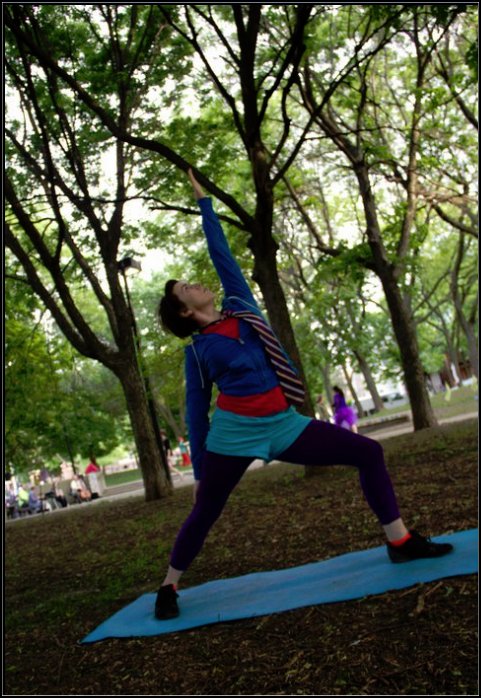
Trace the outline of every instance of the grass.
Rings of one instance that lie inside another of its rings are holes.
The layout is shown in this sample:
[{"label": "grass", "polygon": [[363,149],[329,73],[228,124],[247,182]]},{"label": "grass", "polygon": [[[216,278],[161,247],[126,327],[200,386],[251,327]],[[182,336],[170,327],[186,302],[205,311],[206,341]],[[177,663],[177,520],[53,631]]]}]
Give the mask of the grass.
[{"label": "grass", "polygon": [[[441,419],[478,411],[477,386],[475,390],[472,386],[462,386],[456,390],[452,390],[448,398],[446,393],[438,393],[430,397],[430,399],[436,418]],[[391,408],[385,408],[373,415],[359,420],[360,425],[365,421],[410,411],[410,405],[409,403]]]},{"label": "grass", "polygon": [[[142,480],[142,474],[140,469],[133,469],[110,474],[105,476],[105,480],[107,488],[132,482]],[[188,473],[192,472],[192,467],[188,468],[187,467],[177,466],[177,469],[182,473]]]},{"label": "grass", "polygon": [[127,470],[105,475],[105,482],[107,487],[111,487],[114,486],[128,483],[139,480],[142,480],[142,475],[140,469],[133,469],[131,470]]},{"label": "grass", "polygon": [[[159,637],[109,640],[89,646],[77,642],[109,616],[141,594],[157,590],[175,534],[191,507],[191,488],[179,488],[170,498],[150,503],[136,497],[69,509],[57,515],[32,517],[7,524],[5,536],[5,694],[10,695],[426,695],[477,695],[477,580],[475,575],[449,579],[349,602],[317,606],[264,617],[206,627]],[[185,586],[194,586],[213,579],[294,566],[383,543],[379,527],[363,500],[354,470],[336,467],[324,469],[320,477],[306,478],[302,469],[283,464],[249,472],[232,495],[228,505],[185,578]],[[435,534],[477,526],[477,422],[472,420],[387,439],[383,444],[403,514],[410,525]]]},{"label": "grass", "polygon": [[469,412],[478,412],[478,402],[477,398],[478,394],[477,386],[463,386],[455,390],[451,391],[449,399],[446,399],[447,394],[439,393],[433,396],[431,400],[435,413],[438,418],[454,416]]}]

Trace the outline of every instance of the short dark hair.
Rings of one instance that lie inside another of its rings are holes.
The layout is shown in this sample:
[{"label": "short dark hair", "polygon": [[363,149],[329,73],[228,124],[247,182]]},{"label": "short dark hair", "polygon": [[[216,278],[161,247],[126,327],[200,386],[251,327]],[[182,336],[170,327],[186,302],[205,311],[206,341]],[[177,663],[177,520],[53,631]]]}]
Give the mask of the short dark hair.
[{"label": "short dark hair", "polygon": [[180,313],[187,308],[174,293],[173,289],[178,280],[170,280],[165,284],[164,295],[161,299],[158,310],[159,319],[164,328],[180,338],[185,338],[193,334],[198,328],[197,322],[190,317],[183,317]]}]

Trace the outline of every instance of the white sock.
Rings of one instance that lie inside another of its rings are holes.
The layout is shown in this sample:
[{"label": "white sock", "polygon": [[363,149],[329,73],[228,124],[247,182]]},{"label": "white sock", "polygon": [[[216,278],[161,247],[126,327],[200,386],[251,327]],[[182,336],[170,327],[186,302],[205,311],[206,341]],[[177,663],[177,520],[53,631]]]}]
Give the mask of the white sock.
[{"label": "white sock", "polygon": [[405,537],[409,532],[407,528],[406,528],[402,519],[398,518],[389,524],[382,526],[389,542],[394,542],[399,540]]}]

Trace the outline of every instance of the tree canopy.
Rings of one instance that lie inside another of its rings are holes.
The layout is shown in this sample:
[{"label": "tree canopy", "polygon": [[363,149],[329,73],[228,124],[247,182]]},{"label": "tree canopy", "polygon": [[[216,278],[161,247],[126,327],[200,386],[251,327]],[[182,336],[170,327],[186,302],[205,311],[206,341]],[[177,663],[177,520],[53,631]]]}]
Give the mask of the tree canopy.
[{"label": "tree canopy", "polygon": [[[151,498],[169,492],[168,474],[159,452],[157,415],[174,434],[184,433],[182,354],[180,343],[159,334],[155,319],[156,305],[166,279],[189,275],[216,287],[184,172],[193,165],[205,190],[212,196],[234,252],[311,393],[329,390],[330,373],[337,367],[359,369],[374,399],[377,380],[395,374],[406,384],[417,429],[434,423],[423,376],[461,355],[477,366],[477,306],[473,248],[477,235],[477,63],[477,8],[471,4],[415,5],[8,5],[5,9],[7,115],[6,120],[6,173],[8,272],[6,290],[9,299],[7,368],[13,384],[27,386],[31,372],[56,376],[49,391],[18,390],[26,403],[54,396],[54,384],[63,393],[64,413],[81,414],[80,404],[90,406],[86,421],[98,421],[97,443],[107,448],[123,432],[102,424],[109,371],[122,386],[124,405],[110,405],[120,422],[128,412]],[[149,282],[131,281],[134,314],[125,294],[118,262],[125,254],[160,249],[170,258]],[[46,440],[54,417],[22,425],[12,396],[7,399],[19,454],[35,429]],[[145,398],[145,382],[138,365],[136,323],[158,415]],[[57,329],[46,336],[47,323],[31,321],[46,311]],[[81,438],[72,438],[78,454],[86,447]],[[28,286],[38,299],[29,308]],[[11,358],[21,345],[23,359]],[[313,413],[310,397],[304,410]],[[51,452],[45,444],[39,458]]]}]

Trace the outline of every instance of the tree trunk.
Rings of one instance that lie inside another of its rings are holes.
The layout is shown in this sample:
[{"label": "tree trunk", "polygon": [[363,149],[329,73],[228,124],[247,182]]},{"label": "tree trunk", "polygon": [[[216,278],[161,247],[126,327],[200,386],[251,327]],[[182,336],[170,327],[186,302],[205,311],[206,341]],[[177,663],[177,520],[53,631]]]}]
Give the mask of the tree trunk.
[{"label": "tree trunk", "polygon": [[458,248],[455,262],[451,274],[450,289],[460,327],[463,331],[466,337],[468,349],[468,353],[472,371],[478,379],[478,350],[474,327],[475,309],[477,305],[473,306],[472,319],[468,319],[465,314],[463,306],[463,301],[458,286],[461,267],[464,257],[466,247],[465,240],[465,233],[460,233]]},{"label": "tree trunk", "polygon": [[333,402],[333,394],[332,387],[330,379],[329,370],[329,364],[320,363],[320,368],[323,378],[324,390],[326,394],[327,401],[330,406]]},{"label": "tree trunk", "polygon": [[452,381],[451,387],[459,386],[461,373],[457,351],[451,338],[447,342],[448,357],[446,360],[446,364],[448,365],[449,375]]},{"label": "tree trunk", "polygon": [[165,462],[165,455],[162,448],[158,444],[147,400],[143,380],[137,368],[134,363],[117,370],[117,374],[122,385],[126,400],[141,468],[145,491],[145,500],[150,501],[169,496],[172,492],[172,485],[168,478],[168,468]]},{"label": "tree trunk", "polygon": [[448,344],[448,352],[445,356],[445,367],[447,372],[449,387],[452,388],[458,385],[458,380],[455,376],[459,376],[459,367],[457,361],[456,353],[453,347],[450,348]]},{"label": "tree trunk", "polygon": [[185,436],[185,432],[183,432],[175,418],[170,407],[161,403],[156,403],[159,412],[162,416],[165,421],[171,428],[177,440],[180,436]]},{"label": "tree trunk", "polygon": [[400,351],[405,383],[408,392],[415,430],[436,426],[437,422],[434,415],[425,383],[424,369],[420,358],[414,319],[404,304],[398,285],[392,274],[384,273],[381,280],[391,316],[393,328]]},{"label": "tree trunk", "polygon": [[467,319],[463,311],[462,303],[457,293],[453,289],[453,298],[458,319],[461,328],[464,333],[466,338],[471,369],[477,379],[478,377],[478,346],[473,324]]},{"label": "tree trunk", "polygon": [[75,464],[75,456],[71,446],[71,442],[66,429],[65,424],[62,424],[63,434],[64,432],[65,443],[69,457],[73,472],[76,474],[79,472]]},{"label": "tree trunk", "polygon": [[364,356],[358,352],[354,351],[355,356],[365,380],[369,392],[372,398],[376,411],[382,411],[384,404],[380,396],[371,370]]},{"label": "tree trunk", "polygon": [[357,163],[355,170],[359,185],[367,226],[367,236],[374,262],[375,270],[381,281],[390,313],[393,329],[400,351],[405,384],[408,392],[415,430],[436,426],[437,422],[432,409],[424,377],[424,370],[420,357],[417,338],[415,321],[410,310],[403,300],[397,280],[400,270],[393,265],[388,258],[383,242],[377,216],[375,201],[370,185],[369,174],[366,164],[362,161]]},{"label": "tree trunk", "polygon": [[346,364],[342,364],[342,369],[351,394],[356,406],[357,413],[360,418],[364,416],[364,411],[359,399],[348,371],[345,365]]},{"label": "tree trunk", "polygon": [[471,369],[476,378],[479,379],[478,360],[478,346],[476,336],[474,330],[474,326],[470,323],[467,322],[465,330],[466,335],[468,344],[468,349]]},{"label": "tree trunk", "polygon": [[[266,305],[270,323],[279,340],[298,370],[300,379],[306,385],[306,380],[299,352],[294,335],[285,299],[284,293],[279,281],[275,259],[276,247],[275,243],[271,238],[269,251],[263,254],[257,249],[255,253],[254,278],[259,286]],[[310,395],[306,387],[305,401],[299,411],[309,416],[314,416],[314,410]],[[259,247],[254,241],[252,246]]]},{"label": "tree trunk", "polygon": [[[251,231],[249,246],[253,253],[254,259],[253,279],[259,285],[266,307],[270,323],[275,333],[289,356],[298,370],[300,378],[306,388],[304,403],[298,410],[305,415],[315,418],[314,407],[307,386],[306,378],[292,327],[284,293],[279,279],[276,260],[278,246],[272,235],[273,222],[273,201],[272,192],[264,177],[263,169],[265,165],[262,156],[257,152],[257,158],[253,157],[252,161],[257,192],[257,203],[255,221],[255,229]],[[321,475],[322,469],[307,465],[304,470],[306,477],[317,477]]]},{"label": "tree trunk", "polygon": [[[253,253],[254,259],[254,266],[253,279],[259,285],[266,307],[270,323],[279,340],[298,370],[300,378],[306,387],[306,394],[304,404],[299,411],[309,416],[315,417],[314,408],[307,387],[306,380],[299,352],[292,327],[284,293],[280,282],[277,268],[276,255],[278,246],[272,235],[273,205],[272,192],[266,184],[262,195],[258,191],[255,221],[255,230],[251,231],[249,246]],[[265,165],[259,155],[252,165],[260,160],[259,169]],[[258,173],[256,184],[263,177]]]},{"label": "tree trunk", "polygon": [[458,384],[458,379],[456,379],[451,364],[453,365],[457,376],[460,376],[460,368],[457,353],[451,331],[450,332],[442,312],[438,310],[435,311],[440,321],[440,329],[445,340],[448,357],[445,357],[445,364],[449,379],[450,387],[453,387]]}]

